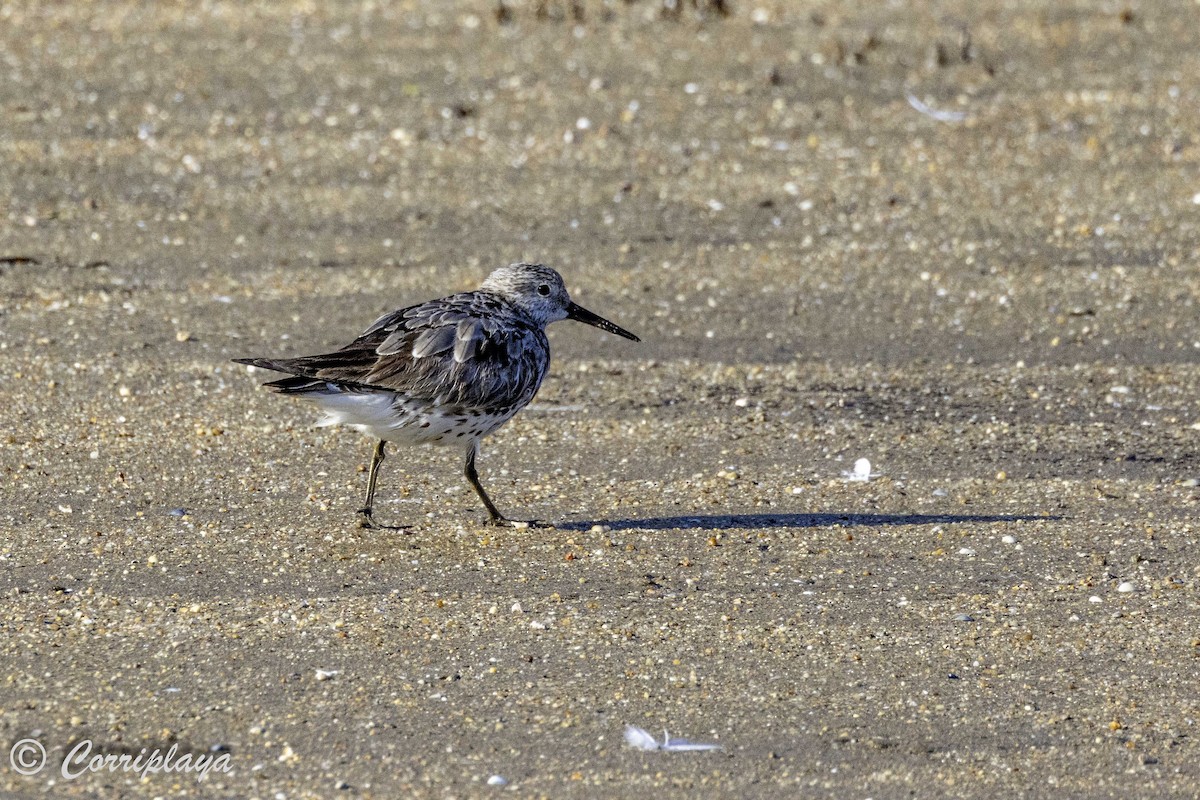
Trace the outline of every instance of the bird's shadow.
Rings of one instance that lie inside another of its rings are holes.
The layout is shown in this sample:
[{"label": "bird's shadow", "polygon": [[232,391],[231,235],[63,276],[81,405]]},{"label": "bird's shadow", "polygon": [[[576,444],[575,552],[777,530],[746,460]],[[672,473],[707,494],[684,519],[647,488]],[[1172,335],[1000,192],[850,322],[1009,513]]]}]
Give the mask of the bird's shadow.
[{"label": "bird's shadow", "polygon": [[555,526],[563,530],[587,531],[596,526],[603,526],[613,530],[715,530],[738,529],[839,527],[869,527],[972,523],[994,523],[1063,520],[1063,516],[1005,514],[989,515],[813,513],[809,514],[741,514],[719,515],[683,515],[679,516],[580,521],[560,523]]}]

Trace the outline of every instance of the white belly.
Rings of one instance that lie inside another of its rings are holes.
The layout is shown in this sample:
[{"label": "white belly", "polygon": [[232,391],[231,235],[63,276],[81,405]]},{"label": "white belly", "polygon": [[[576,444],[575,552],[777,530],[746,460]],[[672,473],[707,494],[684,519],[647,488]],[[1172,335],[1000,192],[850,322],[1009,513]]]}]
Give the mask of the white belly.
[{"label": "white belly", "polygon": [[372,437],[398,443],[462,444],[466,445],[494,431],[510,419],[519,408],[504,409],[497,413],[480,414],[472,410],[442,408],[428,402],[409,399],[392,392],[347,391],[327,384],[329,390],[304,393],[302,398],[318,405],[326,413],[317,426],[344,425],[356,429]]}]

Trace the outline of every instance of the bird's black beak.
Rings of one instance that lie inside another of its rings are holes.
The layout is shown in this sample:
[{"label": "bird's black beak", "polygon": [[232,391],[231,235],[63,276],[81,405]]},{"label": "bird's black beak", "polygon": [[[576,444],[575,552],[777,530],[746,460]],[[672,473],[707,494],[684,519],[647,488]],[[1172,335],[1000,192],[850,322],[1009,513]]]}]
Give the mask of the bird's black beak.
[{"label": "bird's black beak", "polygon": [[588,324],[610,333],[635,341],[640,341],[639,337],[609,321],[591,312],[572,302],[568,305],[567,318]]}]

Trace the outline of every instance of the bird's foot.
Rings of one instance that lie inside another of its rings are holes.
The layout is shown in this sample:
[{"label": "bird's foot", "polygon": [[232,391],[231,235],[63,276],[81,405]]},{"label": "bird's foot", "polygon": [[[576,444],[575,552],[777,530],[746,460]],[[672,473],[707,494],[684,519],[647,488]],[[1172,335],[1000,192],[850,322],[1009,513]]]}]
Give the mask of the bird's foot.
[{"label": "bird's foot", "polygon": [[517,529],[540,528],[548,528],[553,526],[537,520],[511,520],[502,516],[492,516],[485,524],[495,527],[505,527]]},{"label": "bird's foot", "polygon": [[357,513],[359,526],[361,529],[376,530],[407,531],[410,527],[401,525],[385,525],[376,521],[371,508],[362,508]]}]

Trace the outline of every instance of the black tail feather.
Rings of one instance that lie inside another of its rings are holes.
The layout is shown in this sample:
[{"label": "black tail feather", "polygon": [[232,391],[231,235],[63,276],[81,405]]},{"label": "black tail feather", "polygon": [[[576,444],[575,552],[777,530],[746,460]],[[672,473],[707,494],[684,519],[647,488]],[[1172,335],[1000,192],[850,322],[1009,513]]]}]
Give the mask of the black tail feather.
[{"label": "black tail feather", "polygon": [[329,385],[327,381],[299,376],[293,376],[264,384],[264,386],[278,393],[289,394],[301,394],[324,389]]},{"label": "black tail feather", "polygon": [[280,393],[304,393],[325,387],[326,381],[296,373],[300,372],[292,360],[275,360],[263,358],[235,358],[233,362],[279,372],[293,373],[288,377],[264,384],[267,388]]},{"label": "black tail feather", "polygon": [[309,363],[314,358],[306,358],[275,360],[264,358],[242,358],[232,359],[233,362],[279,372],[291,373],[288,377],[262,384],[267,388],[279,393],[290,394],[302,394],[326,389],[330,384],[346,390],[373,390],[371,386],[350,381],[325,379],[314,376],[312,367]]},{"label": "black tail feather", "polygon": [[282,372],[292,373],[294,371],[287,366],[287,361],[282,361],[263,358],[236,358],[231,360],[235,363],[244,364],[259,368]]}]

